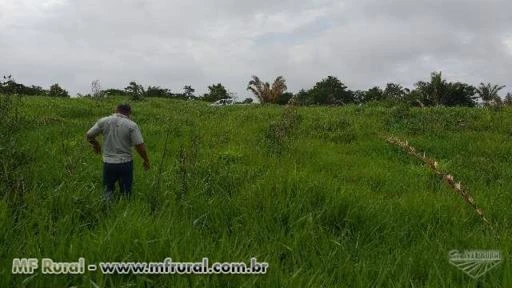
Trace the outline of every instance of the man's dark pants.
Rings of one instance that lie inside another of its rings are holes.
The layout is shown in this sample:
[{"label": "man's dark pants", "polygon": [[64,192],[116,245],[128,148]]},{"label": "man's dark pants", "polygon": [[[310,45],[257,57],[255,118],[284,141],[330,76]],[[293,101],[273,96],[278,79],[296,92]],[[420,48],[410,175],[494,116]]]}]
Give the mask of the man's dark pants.
[{"label": "man's dark pants", "polygon": [[126,196],[130,196],[132,188],[133,178],[133,161],[117,164],[108,163],[104,163],[103,172],[103,176],[104,198],[107,200],[112,200],[115,188],[115,183],[119,181],[119,186],[121,195]]}]

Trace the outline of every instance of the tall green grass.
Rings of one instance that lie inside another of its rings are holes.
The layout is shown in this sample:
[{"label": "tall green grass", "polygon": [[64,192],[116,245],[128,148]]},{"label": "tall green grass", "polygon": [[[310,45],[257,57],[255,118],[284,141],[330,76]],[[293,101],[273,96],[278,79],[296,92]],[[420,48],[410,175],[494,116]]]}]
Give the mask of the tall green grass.
[{"label": "tall green grass", "polygon": [[[438,108],[417,109],[349,106],[341,108],[312,107],[293,110],[275,106],[210,107],[203,103],[155,99],[133,103],[133,118],[141,127],[153,166],[151,171],[144,173],[141,162],[136,157],[134,196],[131,200],[119,200],[108,211],[101,203],[101,158],[93,154],[84,138],[84,133],[98,118],[109,114],[120,99],[97,101],[89,99],[59,99],[30,97],[20,99],[16,128],[8,127],[9,137],[2,140],[2,153],[14,153],[14,162],[2,158],[2,165],[23,181],[23,192],[14,199],[12,194],[22,188],[11,183],[2,183],[0,212],[0,287],[206,287],[512,287],[509,257],[512,246],[511,205],[512,110],[491,111],[486,109]],[[257,276],[227,275],[104,275],[99,272],[87,272],[83,275],[11,275],[12,257],[51,258],[58,261],[74,261],[83,256],[89,264],[102,261],[160,261],[169,256],[176,261],[197,261],[207,256],[212,261],[248,261],[252,257],[270,264],[269,273]],[[383,136],[398,135],[440,161],[442,167],[463,181],[493,224],[487,226],[449,189],[416,160],[386,143]],[[473,280],[448,263],[448,251],[453,249],[496,249],[502,251],[506,261],[478,280]]]}]

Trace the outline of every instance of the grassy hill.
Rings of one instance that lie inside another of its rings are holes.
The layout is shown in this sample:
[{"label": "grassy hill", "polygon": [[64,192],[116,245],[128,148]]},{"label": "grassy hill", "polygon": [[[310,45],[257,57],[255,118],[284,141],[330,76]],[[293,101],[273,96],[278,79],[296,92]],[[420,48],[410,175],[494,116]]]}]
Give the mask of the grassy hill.
[{"label": "grassy hill", "polygon": [[[2,117],[17,120],[3,126],[4,140],[0,140],[3,165],[0,207],[0,287],[385,287],[512,287],[512,271],[508,257],[512,249],[512,168],[512,109],[417,108],[368,106],[290,108],[256,105],[209,108],[205,103],[154,99],[132,104],[133,118],[140,126],[152,161],[152,170],[143,172],[141,158],[135,158],[134,196],[131,200],[119,200],[109,210],[101,201],[101,157],[94,154],[83,136],[98,118],[110,114],[121,99],[98,101],[87,99],[61,99],[26,97]],[[48,257],[58,261],[76,261],[83,256],[88,264],[103,261],[137,261],[156,262],[170,256],[174,261],[195,262],[207,257],[213,262],[247,262],[253,257],[269,263],[268,274],[261,275],[105,275],[98,271],[77,275],[11,275],[12,258],[40,258]],[[438,160],[442,169],[452,174],[465,184],[492,224],[485,224],[465,202],[419,161],[384,141],[391,134],[406,140],[417,149]],[[473,280],[448,262],[448,252],[454,249],[492,249],[501,251],[506,261],[477,280]]]}]

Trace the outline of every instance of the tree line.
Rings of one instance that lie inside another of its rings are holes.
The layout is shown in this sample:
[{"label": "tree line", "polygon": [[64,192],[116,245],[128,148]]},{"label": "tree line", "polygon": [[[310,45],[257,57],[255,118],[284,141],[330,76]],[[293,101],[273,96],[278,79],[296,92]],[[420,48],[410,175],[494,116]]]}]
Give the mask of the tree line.
[{"label": "tree line", "polygon": [[[91,92],[87,94],[78,94],[77,97],[83,97],[100,98],[121,96],[122,97],[129,97],[135,101],[153,97],[162,98],[173,98],[185,100],[201,100],[210,102],[214,102],[223,99],[233,98],[233,93],[229,92],[221,83],[213,84],[208,87],[209,92],[199,96],[195,96],[195,89],[189,85],[185,85],[182,93],[174,93],[169,89],[158,86],[149,86],[146,88],[132,80],[125,89],[102,89],[101,84],[99,80],[94,80],[91,84]],[[29,86],[16,82],[12,75],[7,76],[3,76],[3,80],[0,78],[0,94],[7,95],[43,96],[58,97],[70,97],[68,92],[57,84],[51,85],[49,89],[44,89],[39,86]],[[252,97],[244,100],[245,104],[252,102]]]},{"label": "tree line", "polygon": [[195,93],[195,89],[188,85],[183,86],[183,92],[179,93],[174,93],[169,89],[158,86],[149,86],[146,88],[132,80],[127,87],[122,90],[121,89],[117,89],[95,90],[99,92],[90,94],[84,96],[88,97],[103,98],[101,97],[122,96],[131,97],[132,100],[142,100],[145,98],[172,98],[186,100],[201,100],[209,102],[214,102],[223,99],[228,99],[233,98],[233,93],[229,92],[221,83],[213,84],[208,87],[208,92],[199,97]]},{"label": "tree line", "polygon": [[285,80],[282,76],[277,77],[272,84],[260,80],[257,76],[253,76],[247,87],[262,103],[286,104],[293,100],[293,104],[304,105],[333,105],[360,104],[378,102],[389,105],[401,104],[424,107],[429,106],[459,106],[474,107],[481,103],[485,105],[512,105],[512,93],[508,93],[503,100],[498,94],[505,86],[494,85],[490,83],[481,83],[476,87],[466,83],[458,82],[449,82],[443,77],[441,72],[433,72],[429,81],[420,81],[415,84],[413,90],[396,83],[387,83],[384,88],[376,86],[366,90],[350,90],[347,86],[334,76],[329,76],[318,82],[309,90],[301,90],[295,94],[286,92],[287,88]]},{"label": "tree line", "polygon": [[[430,106],[460,106],[473,107],[481,103],[485,105],[512,105],[512,93],[508,93],[503,99],[498,94],[505,86],[496,85],[489,83],[481,83],[476,87],[466,83],[458,82],[450,82],[444,79],[441,72],[432,72],[429,81],[418,81],[412,90],[396,83],[387,83],[383,88],[376,86],[366,90],[351,90],[335,76],[329,76],[316,83],[313,87],[307,90],[303,89],[296,93],[287,92],[286,78],[279,76],[271,83],[262,81],[259,77],[255,76],[248,82],[247,90],[252,92],[257,99],[262,103],[285,105],[292,101],[297,105],[323,105],[336,106],[350,104],[381,103],[387,105],[395,105],[402,104],[421,107]],[[99,79],[91,82],[91,93],[84,95],[78,94],[78,96],[85,97],[101,98],[118,96],[129,97],[133,100],[141,100],[152,97],[181,99],[186,100],[199,100],[213,102],[223,99],[234,98],[234,94],[230,92],[220,83],[208,85],[208,92],[198,97],[191,85],[185,85],[181,93],[174,93],[169,89],[158,86],[149,86],[145,88],[133,80],[123,89],[102,89]],[[0,83],[0,94],[11,94],[58,97],[70,97],[68,92],[57,84],[53,84],[48,90],[38,86],[26,86],[17,82],[10,76],[4,76]],[[252,98],[246,98],[243,103],[252,103]]]},{"label": "tree line", "polygon": [[46,90],[39,86],[33,86],[35,85],[27,86],[16,82],[11,74],[7,76],[3,76],[3,79],[0,79],[0,94],[11,95],[16,94],[20,95],[37,96],[63,97],[70,97],[68,92],[57,84],[52,84],[48,90]]}]

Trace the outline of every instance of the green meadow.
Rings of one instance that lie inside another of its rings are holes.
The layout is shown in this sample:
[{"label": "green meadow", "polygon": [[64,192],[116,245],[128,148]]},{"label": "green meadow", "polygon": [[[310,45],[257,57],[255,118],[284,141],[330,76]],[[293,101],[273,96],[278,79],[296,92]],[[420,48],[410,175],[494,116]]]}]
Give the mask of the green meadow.
[{"label": "green meadow", "polygon": [[[11,107],[2,109],[0,209],[0,287],[512,287],[510,255],[512,248],[512,110],[508,108],[429,108],[385,107],[377,105],[334,107],[288,107],[269,105],[238,105],[226,107],[211,107],[202,102],[164,99],[149,99],[132,103],[133,118],[141,128],[153,167],[145,173],[140,158],[135,155],[134,188],[132,199],[120,199],[109,206],[101,201],[102,162],[85,141],[85,133],[99,118],[110,114],[121,98],[101,100],[23,97],[13,99]],[[37,270],[32,274],[12,274],[12,258],[46,258],[58,261],[77,261],[81,256],[89,263],[129,261],[158,262],[168,257],[174,261],[196,262],[207,256],[211,262],[249,262],[252,257],[269,264],[268,273],[261,275],[107,275],[98,271],[75,275],[49,275]],[[438,161],[442,170],[450,173],[468,189],[491,223],[485,224],[470,206],[423,164],[384,140],[391,135],[399,137]],[[449,263],[448,252],[454,250],[500,250],[504,262],[476,280]]]}]

